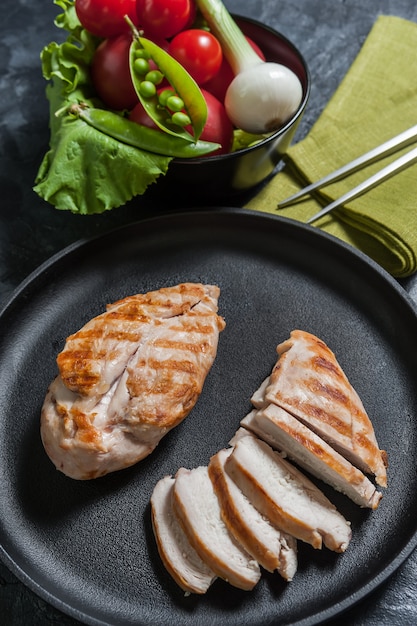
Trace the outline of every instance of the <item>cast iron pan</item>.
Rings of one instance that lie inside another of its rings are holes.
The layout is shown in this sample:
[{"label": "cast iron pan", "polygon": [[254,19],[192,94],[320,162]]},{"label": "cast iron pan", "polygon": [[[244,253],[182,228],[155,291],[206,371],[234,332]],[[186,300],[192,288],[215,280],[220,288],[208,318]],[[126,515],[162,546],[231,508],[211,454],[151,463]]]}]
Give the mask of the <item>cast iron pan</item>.
[{"label": "cast iron pan", "polygon": [[[30,588],[59,609],[88,624],[207,626],[286,624],[314,624],[340,613],[370,592],[398,567],[417,544],[417,397],[415,391],[417,364],[417,313],[410,299],[390,276],[360,253],[311,227],[273,216],[233,209],[210,209],[149,219],[65,249],[26,280],[0,315],[0,510],[1,554],[6,564]],[[289,585],[278,576],[265,573],[253,592],[242,592],[218,580],[204,597],[186,597],[165,571],[157,553],[150,525],[149,497],[157,480],[182,466],[190,468],[207,463],[211,455],[226,445],[250,407],[249,398],[276,361],[275,347],[296,327],[317,334],[330,346],[358,392],[374,424],[379,444],[389,453],[389,486],[377,511],[362,510],[327,487],[323,489],[352,523],[353,541],[343,556],[299,544],[299,572]],[[228,325],[220,337],[218,355],[196,407],[185,421],[165,438],[153,454],[135,467],[87,483],[71,480],[55,470],[43,450],[39,434],[39,414],[47,387],[56,373],[55,358],[67,336],[117,298],[185,281],[216,283],[221,287],[220,310]]]}]

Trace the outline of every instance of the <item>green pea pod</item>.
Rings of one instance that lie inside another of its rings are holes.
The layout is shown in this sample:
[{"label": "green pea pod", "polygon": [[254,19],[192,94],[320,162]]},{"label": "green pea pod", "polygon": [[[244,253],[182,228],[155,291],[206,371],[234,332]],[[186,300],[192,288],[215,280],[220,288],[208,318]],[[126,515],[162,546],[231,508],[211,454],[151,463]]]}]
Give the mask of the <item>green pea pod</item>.
[{"label": "green pea pod", "polygon": [[185,158],[190,158],[204,156],[218,149],[220,144],[200,140],[191,142],[186,139],[162,132],[156,129],[149,128],[131,121],[114,112],[81,105],[72,105],[69,110],[70,114],[77,116],[96,129],[113,138],[131,146],[150,152],[170,157]]},{"label": "green pea pod", "polygon": [[[159,127],[167,133],[180,137],[189,141],[198,141],[207,120],[207,105],[198,85],[185,69],[174,58],[152,41],[142,37],[135,37],[132,41],[130,52],[130,69],[133,83],[138,97],[148,114]],[[190,118],[194,136],[177,125],[170,122],[167,118],[166,111],[158,105],[157,97],[144,98],[140,91],[140,80],[133,68],[133,64],[136,58],[136,51],[142,49],[148,53],[179,97],[183,100],[185,109]]]}]

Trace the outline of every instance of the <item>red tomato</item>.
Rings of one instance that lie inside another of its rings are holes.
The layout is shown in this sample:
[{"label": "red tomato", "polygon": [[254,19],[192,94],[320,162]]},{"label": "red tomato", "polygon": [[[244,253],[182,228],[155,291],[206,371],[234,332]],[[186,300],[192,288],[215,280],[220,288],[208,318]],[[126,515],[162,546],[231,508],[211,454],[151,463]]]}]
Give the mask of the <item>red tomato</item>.
[{"label": "red tomato", "polygon": [[188,29],[180,32],[170,41],[169,52],[177,61],[181,63],[198,84],[202,85],[215,76],[220,69],[223,57],[222,49],[220,44],[216,37],[209,32],[198,29]]},{"label": "red tomato", "polygon": [[[214,77],[204,84],[204,88],[211,93],[223,103],[227,89],[234,77],[234,75],[229,63],[224,56],[220,69]],[[246,38],[252,47],[264,62],[265,60],[265,56],[257,44],[248,37]]]},{"label": "red tomato", "polygon": [[145,110],[141,102],[139,100],[132,110],[129,115],[129,119],[134,122],[147,127],[160,130],[159,128]]},{"label": "red tomato", "polygon": [[190,26],[194,20],[196,12],[196,6],[194,0],[136,0],[136,5],[137,19],[141,28],[145,31],[145,36],[152,34],[164,38],[169,38],[179,32],[186,27]]},{"label": "red tomato", "polygon": [[91,76],[93,84],[98,96],[109,108],[118,110],[125,109],[130,109],[135,105],[138,100],[130,75],[129,64],[129,50],[132,38],[130,34],[124,34],[117,37],[104,40],[98,47],[93,58],[91,66]]},{"label": "red tomato", "polygon": [[[201,90],[207,104],[208,113],[207,120],[200,139],[221,144],[221,148],[207,156],[229,153],[233,140],[233,126],[227,115],[223,104],[219,101],[211,94],[202,88]],[[137,123],[153,128],[159,128],[148,115],[139,101],[130,114],[129,119]],[[185,128],[192,134],[192,127]]]},{"label": "red tomato", "polygon": [[75,9],[79,20],[84,28],[94,35],[99,37],[106,38],[115,36],[125,32],[129,32],[129,26],[123,17],[127,14],[134,24],[137,25],[136,4],[136,0],[75,0]]},{"label": "red tomato", "polygon": [[221,144],[221,148],[209,155],[209,156],[229,153],[232,146],[233,138],[233,126],[226,113],[224,105],[210,93],[204,89],[200,89],[206,101],[208,110],[207,120],[200,138],[206,141],[215,142]]}]

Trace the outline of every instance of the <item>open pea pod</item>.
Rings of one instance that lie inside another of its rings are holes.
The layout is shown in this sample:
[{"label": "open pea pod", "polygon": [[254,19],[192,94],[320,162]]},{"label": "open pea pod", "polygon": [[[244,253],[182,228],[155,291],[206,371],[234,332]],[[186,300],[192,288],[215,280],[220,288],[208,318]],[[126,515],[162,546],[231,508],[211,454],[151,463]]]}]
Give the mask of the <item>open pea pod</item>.
[{"label": "open pea pod", "polygon": [[[139,99],[149,116],[163,131],[190,141],[198,141],[207,120],[207,105],[198,85],[180,63],[155,43],[143,37],[134,37],[130,49],[130,70],[134,87]],[[141,92],[140,85],[142,79],[135,70],[134,65],[138,50],[144,50],[156,64],[178,96],[183,100],[185,110],[190,118],[193,135],[180,126],[172,122],[165,109],[158,104],[157,96],[144,97]]]}]

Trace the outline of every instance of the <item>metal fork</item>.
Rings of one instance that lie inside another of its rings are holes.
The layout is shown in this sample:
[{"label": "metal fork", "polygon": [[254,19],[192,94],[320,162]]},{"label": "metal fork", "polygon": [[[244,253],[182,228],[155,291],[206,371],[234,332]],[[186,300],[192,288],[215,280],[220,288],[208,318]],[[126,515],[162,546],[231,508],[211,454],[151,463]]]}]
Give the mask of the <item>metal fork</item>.
[{"label": "metal fork", "polygon": [[[319,180],[307,186],[298,192],[278,204],[279,209],[286,207],[310,192],[336,181],[355,171],[407,146],[416,141],[417,137],[417,124],[407,130],[378,146]],[[326,206],[307,220],[308,225],[335,209],[359,196],[405,168],[417,162],[417,147],[408,152],[333,202]]]}]

